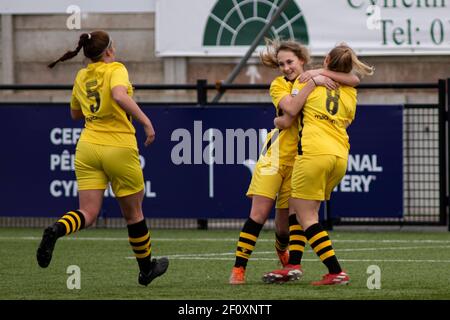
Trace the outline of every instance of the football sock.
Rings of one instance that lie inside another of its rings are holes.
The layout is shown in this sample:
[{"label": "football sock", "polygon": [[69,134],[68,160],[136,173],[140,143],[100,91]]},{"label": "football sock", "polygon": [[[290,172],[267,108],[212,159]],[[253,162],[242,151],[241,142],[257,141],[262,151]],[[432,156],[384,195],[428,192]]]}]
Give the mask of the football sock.
[{"label": "football sock", "polygon": [[73,210],[68,212],[61,217],[55,224],[56,230],[56,234],[58,238],[78,231],[85,227],[85,220],[84,216],[81,212],[77,210]]},{"label": "football sock", "polygon": [[297,220],[296,215],[297,214],[293,214],[289,216],[289,230],[290,234],[289,239],[289,260],[288,264],[295,265],[300,265],[302,257],[306,244],[306,240],[305,233],[300,225]]},{"label": "football sock", "polygon": [[147,274],[150,272],[151,256],[151,243],[150,234],[146,224],[145,219],[141,221],[127,226],[129,238],[129,242],[133,250],[141,272]]},{"label": "football sock", "polygon": [[321,261],[325,264],[331,274],[336,274],[341,272],[342,270],[338,261],[335,255],[330,238],[329,239],[328,234],[319,223],[310,226],[305,232],[307,238],[310,244],[314,251],[319,257]]},{"label": "football sock", "polygon": [[243,227],[240,233],[236,251],[235,256],[236,254],[235,267],[246,267],[249,258],[255,247],[257,239],[261,230],[263,225],[256,222],[250,218],[248,218]]},{"label": "football sock", "polygon": [[281,252],[286,251],[287,247],[288,249],[289,241],[289,236],[279,236],[276,232],[275,237],[276,235],[275,247],[278,252]]}]

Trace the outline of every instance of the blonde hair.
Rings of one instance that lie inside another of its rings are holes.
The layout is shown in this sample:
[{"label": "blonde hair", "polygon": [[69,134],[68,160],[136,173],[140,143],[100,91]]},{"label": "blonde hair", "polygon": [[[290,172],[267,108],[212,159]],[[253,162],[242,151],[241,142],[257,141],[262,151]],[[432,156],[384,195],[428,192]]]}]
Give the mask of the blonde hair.
[{"label": "blonde hair", "polygon": [[353,70],[361,76],[373,75],[374,71],[374,67],[366,64],[360,61],[354,51],[345,43],[341,43],[335,47],[329,52],[328,57],[328,61],[327,68],[332,71],[347,73]]},{"label": "blonde hair", "polygon": [[266,38],[265,40],[266,46],[265,50],[260,53],[260,58],[262,63],[266,66],[274,69],[279,67],[278,60],[277,56],[280,51],[289,51],[295,54],[299,59],[303,61],[306,66],[310,61],[310,57],[308,49],[304,46],[296,41],[290,40],[281,41],[277,39],[278,40],[273,40]]}]

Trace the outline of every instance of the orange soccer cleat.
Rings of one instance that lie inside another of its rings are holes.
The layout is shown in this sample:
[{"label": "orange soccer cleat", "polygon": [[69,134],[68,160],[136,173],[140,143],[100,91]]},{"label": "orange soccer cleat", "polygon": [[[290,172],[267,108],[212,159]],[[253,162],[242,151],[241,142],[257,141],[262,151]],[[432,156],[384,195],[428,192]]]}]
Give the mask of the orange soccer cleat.
[{"label": "orange soccer cleat", "polygon": [[233,267],[232,270],[229,280],[229,283],[233,285],[245,284],[245,268],[241,266],[242,267]]},{"label": "orange soccer cleat", "polygon": [[263,282],[271,284],[272,283],[283,283],[285,282],[299,280],[303,274],[303,270],[301,269],[301,265],[291,265],[287,264],[283,269],[280,269],[269,272],[264,274],[262,278]]},{"label": "orange soccer cleat", "polygon": [[330,273],[323,276],[322,280],[317,281],[310,283],[315,286],[328,285],[344,285],[348,284],[350,280],[348,275],[343,271],[339,272],[341,273],[335,274],[330,274]]},{"label": "orange soccer cleat", "polygon": [[287,266],[289,262],[289,251],[287,250],[282,251],[276,250],[277,254],[279,258],[279,260],[283,268]]}]

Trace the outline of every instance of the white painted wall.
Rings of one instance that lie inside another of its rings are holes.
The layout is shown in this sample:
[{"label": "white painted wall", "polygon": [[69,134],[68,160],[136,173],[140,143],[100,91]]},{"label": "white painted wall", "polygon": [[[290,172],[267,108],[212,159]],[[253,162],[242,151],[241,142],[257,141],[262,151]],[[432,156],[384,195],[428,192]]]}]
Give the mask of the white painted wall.
[{"label": "white painted wall", "polygon": [[90,0],[19,0],[0,0],[0,14],[55,14],[66,13],[69,6],[75,5],[79,7],[82,12],[99,13],[120,13],[143,12],[155,12],[155,0],[130,0],[126,1],[120,0],[98,0],[94,1]]}]

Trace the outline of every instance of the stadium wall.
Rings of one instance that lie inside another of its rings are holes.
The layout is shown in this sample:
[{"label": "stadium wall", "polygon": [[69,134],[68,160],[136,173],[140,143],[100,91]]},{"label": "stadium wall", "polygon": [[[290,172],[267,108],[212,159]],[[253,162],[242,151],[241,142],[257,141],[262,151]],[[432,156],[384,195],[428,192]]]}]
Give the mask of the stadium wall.
[{"label": "stadium wall", "polygon": [[[2,23],[2,39],[12,38],[10,45],[3,40],[0,48],[1,62],[7,61],[8,68],[2,62],[0,71],[3,83],[29,84],[34,83],[59,84],[63,83],[68,84],[72,82],[77,70],[86,62],[81,56],[61,64],[51,71],[46,68],[47,64],[67,50],[74,48],[80,32],[101,28],[109,31],[116,42],[118,58],[127,65],[133,84],[167,83],[172,84],[195,83],[197,79],[207,79],[210,84],[224,79],[238,62],[239,58],[179,57],[162,58],[155,55],[155,12],[129,14],[91,13],[82,15],[82,30],[69,30],[65,27],[68,15],[60,14],[9,15],[10,27]],[[380,56],[364,57],[363,60],[376,67],[375,76],[364,79],[364,83],[401,82],[435,82],[440,78],[446,78],[450,69],[450,60],[448,55],[418,56]],[[420,103],[437,103],[436,95],[428,90],[405,91],[401,90],[387,90],[374,92],[361,92],[358,100],[362,103],[408,103],[412,101]],[[65,102],[70,101],[68,92],[41,91],[37,92],[9,92],[1,91],[0,98],[4,101],[32,101]],[[277,75],[276,71],[270,70],[261,66],[256,58],[252,58],[248,63],[256,68],[257,76],[251,73],[248,68],[244,68],[234,83],[269,83]],[[135,98],[139,101],[154,101],[158,102],[195,100],[195,95],[186,91],[163,91],[161,92],[138,92]],[[225,95],[223,102],[241,101],[270,102],[266,91],[254,92],[243,91]],[[323,57],[318,56],[314,56],[313,64],[321,64]]]}]

